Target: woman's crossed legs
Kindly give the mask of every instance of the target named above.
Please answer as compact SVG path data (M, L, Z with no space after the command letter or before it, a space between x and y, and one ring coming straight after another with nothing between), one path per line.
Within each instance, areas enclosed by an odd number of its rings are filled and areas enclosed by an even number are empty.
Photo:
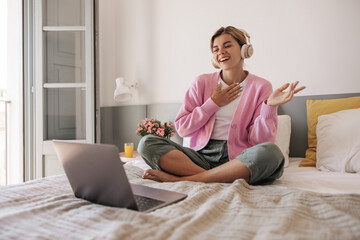
M244 164L237 160L227 162L217 167L207 170L204 169L195 164L187 155L178 150L173 150L160 157L159 164L162 170L156 170L150 169L146 170L143 177L147 179L163 182L188 181L204 182L206 183L215 182L219 182L230 183L237 179L242 178L248 182L250 178L250 171Z
M271 183L281 176L283 172L284 161L284 157L279 148L274 143L263 143L247 149L234 159L212 168L207 161L203 159L198 152L175 143L170 140L155 136L149 135L142 138L139 144L138 151L146 162L153 168L149 169L144 172L143 178L163 182L188 181L192 181L209 183L214 182L231 183L237 179L242 179L251 184L267 184Z

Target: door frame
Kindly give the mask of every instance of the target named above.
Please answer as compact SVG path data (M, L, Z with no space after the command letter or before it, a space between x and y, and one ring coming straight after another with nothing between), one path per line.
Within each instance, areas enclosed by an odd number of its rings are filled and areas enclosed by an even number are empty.
M86 90L85 104L86 112L85 116L86 120L86 139L82 140L75 140L79 142L95 143L95 110L94 53L95 49L94 40L94 0L85 0L85 26L73 27L62 27L64 28L43 26L43 21L42 0L32 0L30 1L24 1L25 8L24 13L29 15L24 22L27 27L28 31L26 30L28 40L25 47L27 54L26 61L23 68L27 69L26 76L27 87L30 92L26 98L30 103L26 107L26 130L27 136L25 139L25 148L27 149L25 153L25 180L45 177L44 160L44 155L55 155L51 140L44 141L44 109L43 105L44 97L43 98L45 85L44 80L44 70L43 55L44 31L85 31L85 82L83 86ZM33 131L30 126L36 126ZM26 25L26 20L30 22Z

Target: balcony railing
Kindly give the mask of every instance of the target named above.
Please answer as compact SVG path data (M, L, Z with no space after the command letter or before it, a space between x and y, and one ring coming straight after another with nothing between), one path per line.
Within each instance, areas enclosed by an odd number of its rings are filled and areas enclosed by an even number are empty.
M8 105L10 102L9 100L1 99L0 100L0 185L7 185L8 181L8 120L7 122L8 116Z

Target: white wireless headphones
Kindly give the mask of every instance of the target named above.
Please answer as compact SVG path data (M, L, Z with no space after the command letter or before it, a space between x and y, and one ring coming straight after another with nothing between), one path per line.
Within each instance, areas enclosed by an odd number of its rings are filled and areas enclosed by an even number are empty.
M242 59L249 58L253 55L253 46L251 44L250 40L250 36L246 31L242 29L237 29L240 30L242 32L245 38L246 43L241 46L241 57ZM218 64L214 58L211 59L212 65L216 68L220 68L219 64Z
M250 36L245 30L241 29L239 29L244 35L246 40L247 37L247 43L243 44L241 47L241 56L243 59L248 58L250 58L253 54L253 48L250 41Z

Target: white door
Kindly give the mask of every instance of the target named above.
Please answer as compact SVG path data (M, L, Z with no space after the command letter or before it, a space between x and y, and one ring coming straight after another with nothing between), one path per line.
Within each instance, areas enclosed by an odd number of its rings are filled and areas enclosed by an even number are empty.
M56 174L63 173L62 167L56 156L51 140L56 139L94 143L94 118L94 75L93 10L93 0L35 0L35 7L35 79L35 104L36 108L35 119L36 128L35 133L35 177L39 178Z

